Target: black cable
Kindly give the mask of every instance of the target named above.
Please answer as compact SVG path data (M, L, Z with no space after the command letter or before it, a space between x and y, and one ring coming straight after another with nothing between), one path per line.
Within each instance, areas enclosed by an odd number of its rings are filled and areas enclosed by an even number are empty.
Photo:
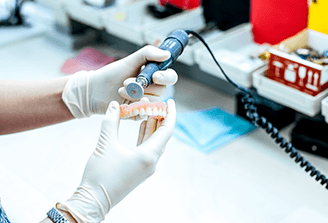
M321 185L326 185L325 188L328 189L328 180L325 175L324 175L319 171L308 161L293 147L291 143L287 142L287 140L280 134L278 128L274 127L272 123L268 122L265 117L261 116L257 113L257 107L254 105L255 101L250 90L240 86L232 81L226 74L216 59L213 53L203 38L199 34L195 32L190 30L186 30L187 33L196 36L205 46L211 55L217 65L220 69L222 73L228 81L234 86L240 90L246 93L246 96L241 99L241 101L244 105L245 111L246 109L246 114L255 125L260 127L265 130L267 134L271 136L271 137L281 148L285 150L286 153L290 155L290 156L295 162L299 164L301 168L304 168L305 172L310 172L310 176L315 178L316 181L320 182Z
M211 55L217 65L220 69L222 73L228 81L229 82L234 86L240 90L246 93L247 94L251 94L251 93L248 89L244 88L241 86L233 82L226 74L216 59L213 53L206 42L205 41L198 33L191 30L186 30L187 35L188 34L191 34L197 37L205 46Z

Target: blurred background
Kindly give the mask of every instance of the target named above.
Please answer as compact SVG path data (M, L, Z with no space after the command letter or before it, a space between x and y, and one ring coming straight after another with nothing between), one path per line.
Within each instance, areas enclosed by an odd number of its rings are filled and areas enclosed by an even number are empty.
M236 83L253 91L259 114L269 119L314 167L328 175L328 141L326 136L328 131L328 21L326 14L328 3L324 0L168 0L0 0L0 79L5 80L44 80L70 75L81 70L94 70L125 57L146 45L159 46L168 35L177 29L194 30L204 38L227 75ZM173 86L168 86L162 100L172 98L176 101L178 116L174 134L158 164L157 172L110 211L105 222L242 222L254 222L279 223L328 221L327 208L328 190L308 174L280 148L265 131L251 123L241 100L245 95L229 84L205 47L196 37L190 37L188 46L173 67L179 75L179 81ZM1 202L12 222L33 222L44 219L47 211L57 202L66 200L73 193L80 182L86 162L97 142L102 116L94 116L87 119L76 120L25 132L0 136L0 184ZM120 138L123 145L135 146L140 122L123 120L120 127Z

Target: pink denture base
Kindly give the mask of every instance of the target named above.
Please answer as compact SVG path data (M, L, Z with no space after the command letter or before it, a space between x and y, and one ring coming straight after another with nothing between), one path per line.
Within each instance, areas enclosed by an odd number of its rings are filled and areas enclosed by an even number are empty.
M166 103L162 102L137 102L129 105L126 104L120 105L120 114L121 118L127 118L135 116L140 114L140 109L142 109L145 111L150 109L152 112L156 108L157 111L163 111L165 114L150 115L153 117L159 119L163 119L166 117L167 107Z

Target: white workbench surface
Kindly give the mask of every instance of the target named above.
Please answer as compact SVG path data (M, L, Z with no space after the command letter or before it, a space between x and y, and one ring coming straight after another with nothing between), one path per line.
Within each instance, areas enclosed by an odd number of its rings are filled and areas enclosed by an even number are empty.
M109 213L105 222L137 222L148 223L159 222L194 223L198 222L251 223L264 222L268 223L313 222L328 222L328 191L311 178L279 149L262 130L256 130L249 134L223 146L208 154L202 154L174 137L168 143L166 151L160 160L155 174L131 193ZM12 222L36 222L43 219L47 211L57 202L67 199L79 184L87 160L97 142L102 116L95 116L87 119L76 120L39 129L10 135L0 136L0 190L4 207ZM0 48L0 79L48 79L62 76L60 69L65 60L78 54L48 41L44 36L38 36ZM218 105L234 113L235 107L234 98L221 93L182 77L181 76L175 88L175 96L178 112L186 112ZM121 121L120 137L124 144L134 146L137 136L138 122ZM324 173L328 174L328 160L305 154L311 163ZM132 139L125 136L130 133L136 137Z

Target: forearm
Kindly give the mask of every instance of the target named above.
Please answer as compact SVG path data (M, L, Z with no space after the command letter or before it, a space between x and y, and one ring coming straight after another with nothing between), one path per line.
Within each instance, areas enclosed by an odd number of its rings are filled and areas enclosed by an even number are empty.
M62 92L69 77L55 79L43 81L0 81L0 135L24 131L58 123L70 120L74 118L64 103L61 98Z

